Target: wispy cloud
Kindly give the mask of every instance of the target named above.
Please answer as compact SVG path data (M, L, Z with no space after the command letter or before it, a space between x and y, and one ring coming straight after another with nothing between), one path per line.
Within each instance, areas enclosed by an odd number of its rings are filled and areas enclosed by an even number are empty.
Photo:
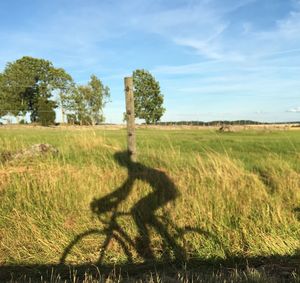
M294 0L244 0L184 0L164 1L130 0L126 2L114 0L108 1L57 0L36 2L35 11L30 17L22 17L12 14L17 11L21 14L24 7L16 0L0 2L0 16L2 3L14 3L9 18L0 18L0 71L8 61L16 60L24 55L28 55L50 59L56 66L63 67L74 76L76 81L85 82L91 73L96 73L111 87L114 104L108 106L108 114L114 122L116 113L123 113L123 76L138 68L148 68L157 78L165 95L167 112L173 110L174 117L179 113L224 113L224 107L228 108L228 113L239 108L239 114L246 110L250 115L261 109L270 112L276 118L275 112L291 117L298 116L298 107L285 111L292 105L298 105L300 84L299 78L300 64L300 0ZM10 18L15 19L13 24L5 25Z
M300 7L295 5L293 10L288 13L284 18L274 20L273 27L264 29L263 27L258 28L249 21L235 21L230 16L233 11L240 9L254 2L255 1L240 1L240 5L235 5L231 2L227 9L221 6L216 8L217 1L213 0L211 1L202 1L198 4L154 14L150 13L136 18L139 28L160 34L177 44L191 48L197 53L205 58L232 61L258 60L260 58L271 54L278 55L294 51L299 49L300 29Z
M151 11L134 17L133 24L142 30L158 34L172 41L176 44L190 48L196 51L198 54L211 59L222 59L241 60L242 56L237 50L232 51L224 49L222 37L223 33L229 29L231 21L226 15L235 11L255 1L256 0L247 0L236 2L237 1L228 0L221 4L217 1L213 0L209 1L202 0L197 2L192 1L188 1L189 5L185 5L163 11Z
M289 112L296 113L300 113L300 106L298 107L292 108L286 111Z
M102 3L98 4L90 2L74 1L78 4L72 2L66 1L62 4L54 1L51 13L48 12L48 6L40 7L40 18L36 18L37 25L32 18L33 24L30 20L22 25L26 26L11 32L0 29L0 35L1 43L0 50L1 58L6 58L6 62L16 59L24 55L29 55L37 57L43 57L54 61L66 68L74 69L81 69L90 68L93 66L99 66L104 59L115 54L114 50L107 48L102 48L101 44L119 37L123 36L126 31L120 18L122 8L120 4L114 13L109 13L107 9L110 9ZM64 9L60 8L64 3Z

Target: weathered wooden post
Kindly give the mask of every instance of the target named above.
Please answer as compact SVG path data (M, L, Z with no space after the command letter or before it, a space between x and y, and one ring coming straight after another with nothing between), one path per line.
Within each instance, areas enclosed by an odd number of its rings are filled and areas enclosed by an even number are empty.
M128 151L131 161L136 162L137 158L136 147L135 126L135 119L134 106L133 85L133 78L131 77L125 77L124 81L125 85L126 106L126 111L127 131Z

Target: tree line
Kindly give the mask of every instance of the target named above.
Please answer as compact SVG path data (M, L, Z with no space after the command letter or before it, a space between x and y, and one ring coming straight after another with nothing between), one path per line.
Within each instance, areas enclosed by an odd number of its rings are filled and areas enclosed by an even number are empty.
M197 121L173 121L157 122L157 125L169 126L176 125L197 126L220 126L227 125L231 126L238 125L271 125L275 123L276 124L299 124L300 122L300 121L282 122L262 122L250 120L234 120L232 121L228 120L224 120L206 121L208 122L202 121Z
M102 123L105 121L103 110L105 106L110 100L110 88L104 85L102 81L95 75L91 75L89 82L85 85L80 85L75 83L71 75L66 72L63 68L57 68L48 60L25 56L15 61L7 63L5 69L0 75L0 118L8 115L16 117L20 122L24 122L26 113L30 113L30 122L35 123L39 123L46 126L55 123L56 114L55 109L60 107L63 121L66 116L68 123L84 125L94 125ZM160 120L165 111L163 104L163 96L161 93L159 84L150 72L145 70L137 70L133 71L135 114L137 118L144 119L146 124L156 123Z
M173 121L159 122L156 124L163 125L186 125L205 126L212 126L231 125L260 125L267 124L269 123L255 121L249 120L232 120L234 121L226 120L219 120L204 122L206 121L200 121L196 120L198 121Z

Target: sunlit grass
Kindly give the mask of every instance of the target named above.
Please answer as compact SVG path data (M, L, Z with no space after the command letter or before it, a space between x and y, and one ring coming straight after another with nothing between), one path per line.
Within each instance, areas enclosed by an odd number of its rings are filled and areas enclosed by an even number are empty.
M138 130L138 159L144 166L164 172L174 183L179 192L179 197L156 211L157 217L167 217L176 227L166 222L166 227L175 239L176 230L187 226L199 229L176 239L178 245L184 248L189 258L207 259L280 255L293 255L299 253L300 243L300 219L297 210L300 206L300 132L263 132L244 131L235 133L221 134L214 131L196 131L188 130L174 131ZM128 176L127 170L114 160L114 153L125 150L126 131L92 130L78 131L54 129L43 130L28 128L19 128L9 130L0 130L0 146L2 150L15 151L36 143L50 143L58 148L60 156L40 158L32 160L12 161L2 164L0 168L0 263L5 264L41 264L58 263L63 252L70 242L79 234L94 229L102 229L106 226L91 212L90 205L94 198L99 199L123 185ZM66 258L66 262L76 264L97 261L101 245L105 239L105 235L92 234L77 243ZM154 189L146 182L138 179L126 199L119 207L120 211L128 213L135 203ZM111 241L104 260L107 263L124 263L128 260L118 241ZM150 229L151 245L157 259L162 261L167 248L172 252L172 247L167 247L162 236L154 229ZM119 216L118 223L133 240L138 237L137 226L130 215ZM130 244L134 262L139 263L144 260Z

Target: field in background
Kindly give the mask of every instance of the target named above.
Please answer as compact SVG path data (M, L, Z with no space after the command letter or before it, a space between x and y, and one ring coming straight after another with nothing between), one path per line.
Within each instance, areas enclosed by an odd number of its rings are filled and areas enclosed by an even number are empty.
M135 244L140 236L136 223L130 213L137 202L153 192L153 185L160 188L159 176L166 176L178 193L171 201L160 207L155 214L168 235L173 236L171 240L154 225L149 230L150 241L144 249L152 249L157 263L175 259L178 247L184 250L188 259L197 259L205 262L238 258L248 259L274 256L289 257L299 255L300 245L300 131L260 129L243 130L230 133L220 133L213 129L208 130L178 129L167 130L141 127L137 130L138 160L142 165L138 167L139 175L130 186L130 190L118 207L124 214L119 216L117 222ZM58 148L59 156L3 163L0 167L0 259L1 265L48 264L57 264L68 246L77 236L88 231L100 230L106 227L104 222L111 218L111 210L101 214L103 221L91 209L91 204L121 187L130 179L127 168L115 159L117 153L121 154L126 148L126 132L124 128L113 127L109 129L78 128L2 127L0 131L0 151L16 151L36 143L48 143ZM66 254L65 263L72 264L91 263L99 260L99 250L105 239L104 234L88 233ZM121 243L114 239L108 245L102 264L128 264L128 257ZM140 264L145 260L136 247L132 247L127 243L133 263ZM185 227L191 227L190 232L183 233ZM288 266L284 266L285 271L292 273Z

